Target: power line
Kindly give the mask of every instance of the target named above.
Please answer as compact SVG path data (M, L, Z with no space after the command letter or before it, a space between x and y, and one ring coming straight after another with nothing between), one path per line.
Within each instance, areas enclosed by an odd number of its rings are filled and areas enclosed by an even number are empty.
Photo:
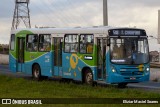
M42 1L45 6L46 4L45 8L46 6L47 10L51 12L52 13L54 13L49 15L51 15L57 20L58 19L59 21L59 19L63 20L65 19L61 19L62 14L60 13L59 12L56 16L54 15L55 11L51 9L53 8L51 8L52 6L47 5L52 3L51 2L47 4L45 3L47 2ZM68 20L64 20L66 21L63 21L63 25L64 24L68 26L68 22L65 22ZM57 8L57 10L58 10L58 9ZM60 14L61 14L61 15L60 16Z
M65 17L65 19L65 21L64 20L64 18L60 18L62 17L59 18L64 22L65 22L67 22L67 24L71 24L70 23L75 21L78 22L74 17L73 17L75 13L77 14L77 11L76 13L74 9L74 8L78 8L70 2L71 1L65 0L65 2L63 1L59 1L59 4L62 4L59 6L58 7L56 3L55 5L52 1L46 0L49 1L47 3L51 6L47 7L53 9L53 8L57 10L58 10L58 14L56 15L60 15ZM81 22L86 22L85 18L84 17L85 16L81 16L77 19L79 19L81 24ZM67 6L71 6L73 9L71 10L75 12L71 12L67 11L67 9L65 7ZM83 18L83 21L82 19Z
M75 14L78 14L76 11L78 6L77 6L72 2L69 0L65 0L65 2L60 0L58 4L56 3L54 4L53 0L52 1L50 0L44 0L46 1L41 0L43 1L39 2L38 3L41 3L38 5L37 3L37 2L32 2L31 5L32 3L31 7L32 6L41 13L43 17L48 19L47 22L49 21L51 25L53 23L55 28L56 25L56 27L62 25L60 24L56 24L59 23L63 23L63 25L69 26L69 24L73 24L73 22L81 23L83 22L87 22L86 17L85 19L84 15L80 15L80 14L78 15L78 19L74 18ZM26 13L26 11L22 10L18 10L21 12ZM72 8L71 10L70 8L71 6ZM69 8L67 8L68 5ZM66 10L69 9L69 11ZM48 14L49 13L51 14Z
M33 6L36 10L38 9L41 14L41 16L43 16L46 20L46 18L52 22L53 22L55 21L51 19L53 18L49 18L51 17L47 14L45 14L47 13L42 10L44 9L41 9L35 2Z
M66 23L66 25L68 26L71 20L73 20L72 17L70 15L68 15L68 12L65 11L65 8L61 8L66 6L64 6L64 3L66 3L66 2L60 2L59 4L61 4L61 6L58 6L53 3L50 3L50 1L48 1L50 5L49 8L51 8L51 11L53 9L53 10L58 10L58 14L55 15L58 15L60 20L61 19L63 21L63 23ZM62 18L63 15L65 16L65 18ZM67 18L68 16L69 18ZM57 7L59 7L57 8ZM54 8L54 9L53 8ZM63 12L63 13L62 12ZM70 20L69 20L70 19Z
M71 3L70 0L67 0L69 4L73 7L78 7L76 6L75 5L72 1ZM80 18L84 21L82 22L86 22L86 20L82 14Z

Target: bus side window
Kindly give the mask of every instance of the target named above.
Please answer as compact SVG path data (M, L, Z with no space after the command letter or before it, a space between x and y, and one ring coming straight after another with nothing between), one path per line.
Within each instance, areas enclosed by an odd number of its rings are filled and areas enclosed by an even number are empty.
M91 54L93 53L93 44L94 38L93 40L93 35L89 34L87 35L80 35L80 53L84 53Z
M78 52L78 35L72 34L67 35L69 34L65 35L65 50L64 48L65 52L69 53L73 53Z
M92 53L93 51L93 45L89 43L88 45L87 43L87 53Z
M51 49L51 36L49 35L40 35L39 38L39 51L50 51Z
M85 39L84 35L80 35L80 53L86 53L86 45L83 43L85 43Z
M38 35L32 35L34 34L30 35L27 35L27 46L26 44L27 48L26 46L27 51L37 51L38 47Z

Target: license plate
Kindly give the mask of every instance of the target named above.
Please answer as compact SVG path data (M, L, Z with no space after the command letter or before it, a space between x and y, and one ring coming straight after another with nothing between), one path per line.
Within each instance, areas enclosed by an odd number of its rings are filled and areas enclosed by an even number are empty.
M133 77L130 77L130 80L135 80L137 78Z

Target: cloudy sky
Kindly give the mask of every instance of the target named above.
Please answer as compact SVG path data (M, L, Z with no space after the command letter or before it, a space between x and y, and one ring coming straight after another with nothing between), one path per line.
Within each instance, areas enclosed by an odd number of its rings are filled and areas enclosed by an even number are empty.
M36 26L40 27L42 26L59 27L63 27L92 26L96 26L103 25L103 18L102 20L103 14L103 0L30 0L29 9L30 7L31 24L33 28ZM108 0L108 11L109 25L112 26L133 27L142 28L146 29L148 35L152 35L156 37L157 36L158 22L158 10L160 10L160 0ZM0 43L5 43L6 45L9 41L10 31L12 24L14 10L15 4L15 0L1 0L0 4L0 8L1 12L0 13ZM157 44L157 40L150 38L149 37L150 49L151 50L158 50L160 49L160 45Z

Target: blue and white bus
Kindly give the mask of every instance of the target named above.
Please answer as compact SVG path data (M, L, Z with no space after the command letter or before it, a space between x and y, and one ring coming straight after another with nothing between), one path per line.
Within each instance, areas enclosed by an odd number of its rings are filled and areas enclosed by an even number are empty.
M28 74L32 74L34 78L39 79L44 76L51 77L56 77L70 79L83 82L87 84L99 83L113 84L117 84L123 87L130 83L134 83L141 82L149 80L150 73L149 54L149 50L147 36L146 31L142 29L132 28L121 28L109 27L106 26L102 27L96 27L74 28L43 28L19 29L11 31L10 45L9 58L9 64L11 72L22 72Z

